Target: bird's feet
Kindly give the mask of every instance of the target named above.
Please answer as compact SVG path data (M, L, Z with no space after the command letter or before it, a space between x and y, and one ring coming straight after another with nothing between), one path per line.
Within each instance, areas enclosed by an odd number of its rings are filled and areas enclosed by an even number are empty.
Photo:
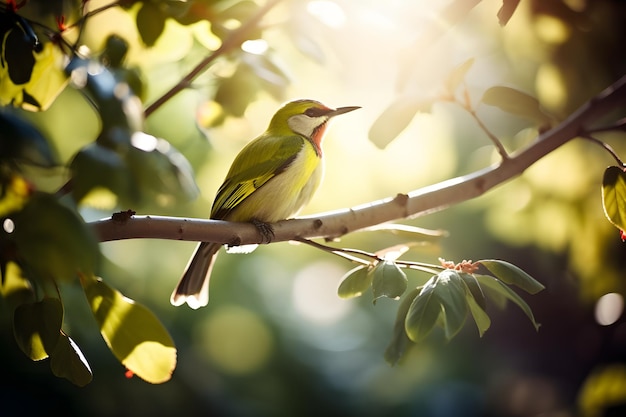
M275 236L273 228L271 224L261 221L257 219L253 219L252 222L262 236L262 243L269 243L273 240Z

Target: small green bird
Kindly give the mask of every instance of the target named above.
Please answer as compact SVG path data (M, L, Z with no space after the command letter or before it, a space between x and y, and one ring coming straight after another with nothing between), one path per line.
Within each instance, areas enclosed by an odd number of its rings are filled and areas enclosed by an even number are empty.
M288 103L278 110L271 120L267 130L243 148L234 160L224 181L218 191L212 207L210 219L254 223L261 226L294 216L311 198L323 177L323 155L321 145L327 123L332 117L355 110L361 107L341 107L333 110L314 100L297 100ZM176 306L186 303L194 309L207 305L209 280L212 267L221 244L210 242L201 242L197 247L171 297L171 303Z

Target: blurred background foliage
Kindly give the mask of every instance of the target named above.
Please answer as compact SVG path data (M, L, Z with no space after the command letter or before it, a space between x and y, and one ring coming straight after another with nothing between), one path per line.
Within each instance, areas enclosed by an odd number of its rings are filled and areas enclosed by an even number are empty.
M406 223L448 231L451 235L439 244L412 249L414 258L424 261L499 258L516 264L543 283L547 290L527 299L542 327L537 334L521 312L513 307L493 315L492 326L481 339L470 324L450 343L436 333L415 348L393 369L382 358L392 333L396 302L384 299L373 306L369 295L346 301L336 296L340 277L353 266L309 247L280 243L263 247L249 255L224 255L215 266L210 306L198 311L172 307L167 300L193 248L193 243L135 240L103 243L101 273L107 283L151 308L169 331L178 348L178 365L171 381L157 386L127 376L101 339L80 289L64 285L65 327L88 357L95 379L82 389L51 375L48 367L28 360L16 347L6 314L2 316L2 386L0 393L2 415L31 415L55 411L68 415L159 415L290 416L294 415L497 416L620 416L626 406L626 324L623 313L625 249L615 228L603 217L600 194L603 169L612 162L608 154L590 142L574 141L556 150L519 177L480 198ZM325 142L327 165L325 181L304 214L355 206L476 170L497 161L498 156L482 130L457 104L441 99L447 75L465 61L475 60L464 79L473 104L493 85L508 85L536 96L543 107L559 121L626 71L621 48L625 42L626 4L612 0L522 0L505 27L498 24L499 1L459 2L285 0L277 4L240 47L218 57L208 70L146 118L144 132L166 141L188 159L200 193L157 195L131 204L138 213L204 217L235 153L262 130L282 101L301 97L314 98L332 106L362 105L350 120L335 123ZM69 25L62 35L70 44L80 39L81 53L99 57L102 64L123 74L146 108L176 83L261 7L253 1L209 0L122 0L119 7L106 7L111 1L27 1L18 13L51 28ZM33 124L52 146L58 165L51 169L30 165L23 167L26 177L40 190L54 192L64 185L73 156L100 136L105 123L77 88L65 88L45 111L3 110ZM492 107L475 105L480 118L510 151L530 142L538 132L524 120ZM96 188L85 195L79 211L88 222L128 208L126 200ZM393 237L357 232L342 239L341 245L373 251L397 243ZM402 131L389 142L372 137L372 124L390 107L389 131ZM441 18L446 6L475 3L457 22ZM608 133L602 136L622 157L626 152L622 134ZM89 16L81 30L75 25L82 2L87 10L102 10ZM121 55L111 34L124 40L129 50ZM47 34L43 27L34 26L41 37Z

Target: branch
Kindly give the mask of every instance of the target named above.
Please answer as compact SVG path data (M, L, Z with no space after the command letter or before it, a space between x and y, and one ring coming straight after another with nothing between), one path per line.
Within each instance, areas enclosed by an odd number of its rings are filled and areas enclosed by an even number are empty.
M260 21L272 8L278 4L281 0L269 0L266 4L257 11L251 18L236 29L231 32L230 36L223 41L219 48L205 58L174 86L145 109L143 117L147 117L175 95L190 85L192 81L208 67L214 60L241 45L251 31L255 29Z
M626 101L626 74L605 90L587 102L558 126L538 136L534 143L497 164L479 171L445 181L404 194L355 207L296 219L285 220L274 224L274 241L282 241L321 238L332 239L354 231L391 221L422 216L479 196L498 185L519 175L534 163L570 140L587 134L591 124L596 123L611 110L618 108ZM262 243L262 236L252 223L235 223L216 220L207 220L154 216L134 216L122 221L104 219L90 223L101 241L108 241L138 238L148 238L193 241L209 241L233 245Z

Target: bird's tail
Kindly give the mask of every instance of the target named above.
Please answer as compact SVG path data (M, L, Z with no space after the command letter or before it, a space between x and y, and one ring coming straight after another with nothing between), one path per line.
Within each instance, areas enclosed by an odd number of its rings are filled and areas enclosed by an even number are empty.
M213 264L221 245L215 243L201 242L197 247L186 268L177 286L173 292L170 299L172 305L179 306L186 302L193 310L208 305L209 289L209 280Z

